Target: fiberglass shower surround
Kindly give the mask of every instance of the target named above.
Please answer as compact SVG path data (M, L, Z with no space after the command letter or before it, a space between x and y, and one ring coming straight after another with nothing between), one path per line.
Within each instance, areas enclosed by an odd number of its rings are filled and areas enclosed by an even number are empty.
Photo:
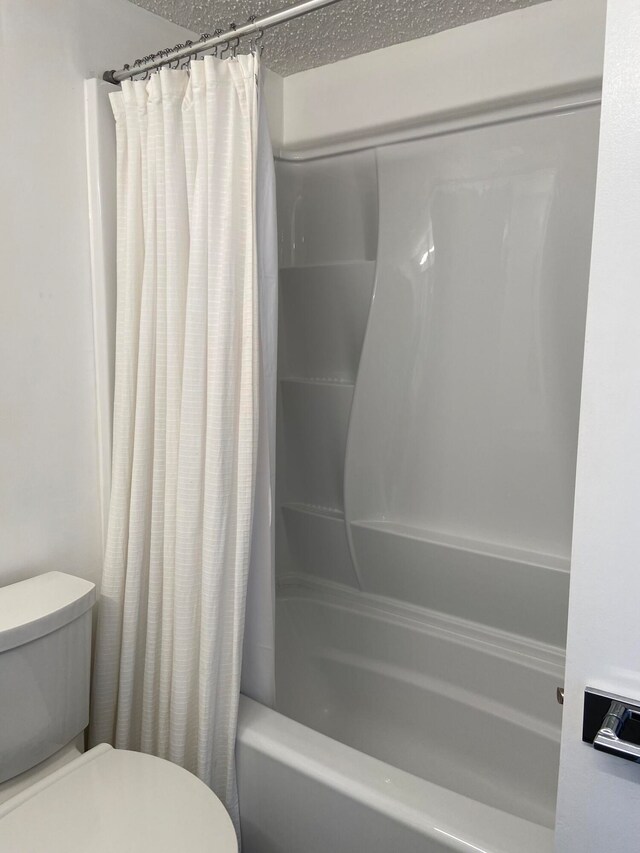
M276 667L278 709L307 726L387 763L494 809L494 833L504 832L514 816L521 820L519 851L545 849L552 843L561 717L555 690L563 679L575 462L599 114L595 105L560 113L534 116L327 158L277 163L280 276Z

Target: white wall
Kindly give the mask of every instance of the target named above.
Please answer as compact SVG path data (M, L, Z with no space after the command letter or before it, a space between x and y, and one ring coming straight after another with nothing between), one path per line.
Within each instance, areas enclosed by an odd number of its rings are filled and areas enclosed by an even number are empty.
M97 581L101 565L101 543L97 456L95 385L89 252L83 79L184 39L187 32L122 0L0 0L0 584L52 569L63 569Z
M329 152L333 146L340 150L385 134L397 135L413 128L523 103L597 90L601 83L604 21L606 0L555 0L351 58L284 78L284 121L281 154L289 158Z
M583 691L586 685L640 700L640 164L640 5L637 0L609 0L608 6L600 144L586 337L577 474L562 751L557 823L557 853L636 853L640 844L640 768L635 764L600 753L581 742Z

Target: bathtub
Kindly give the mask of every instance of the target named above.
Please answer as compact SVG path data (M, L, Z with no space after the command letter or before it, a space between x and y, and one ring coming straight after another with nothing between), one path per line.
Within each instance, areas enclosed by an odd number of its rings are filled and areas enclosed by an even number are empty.
M238 773L244 853L390 853L443 853L449 851L492 853L545 853L553 850L553 824L561 710L555 701L555 689L562 674L561 656L556 649L416 608L415 613L382 599L366 601L340 587L298 578L280 582L278 593L278 712L242 697L238 739Z
M400 770L327 737L243 696L240 705L237 751L237 762L243 853L403 853L552 853L553 831L485 805Z

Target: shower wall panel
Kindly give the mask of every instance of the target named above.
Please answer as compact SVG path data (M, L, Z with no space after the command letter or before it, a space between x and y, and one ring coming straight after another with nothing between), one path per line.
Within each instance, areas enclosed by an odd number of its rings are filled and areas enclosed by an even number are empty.
M542 115L378 149L380 225L375 292L352 410L345 476L346 519L351 528L356 568L364 589L558 645L564 644L584 327L593 205L593 175L597 143L598 110L592 107L572 112ZM503 602L497 591L510 591Z
M596 106L502 122L356 153L278 165L281 280L280 303L278 498L280 504L278 563L280 576L296 573L334 581L560 646L564 644L582 352L598 120ZM509 590L509 606L503 606L496 590Z
M598 134L598 107L542 106L515 119L493 118L454 132L323 159L277 164L281 266L277 493L277 583L276 677L278 710L304 724L412 774L540 826L553 827L561 715L555 689L562 684L579 403Z

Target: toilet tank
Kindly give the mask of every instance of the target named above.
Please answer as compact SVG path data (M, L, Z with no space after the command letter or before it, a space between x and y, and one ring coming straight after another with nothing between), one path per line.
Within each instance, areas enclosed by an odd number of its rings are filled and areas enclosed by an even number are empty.
M41 762L65 746L86 728L89 718L89 702L91 635L91 609L95 600L95 585L85 580L58 571L46 574L0 588L0 784Z

